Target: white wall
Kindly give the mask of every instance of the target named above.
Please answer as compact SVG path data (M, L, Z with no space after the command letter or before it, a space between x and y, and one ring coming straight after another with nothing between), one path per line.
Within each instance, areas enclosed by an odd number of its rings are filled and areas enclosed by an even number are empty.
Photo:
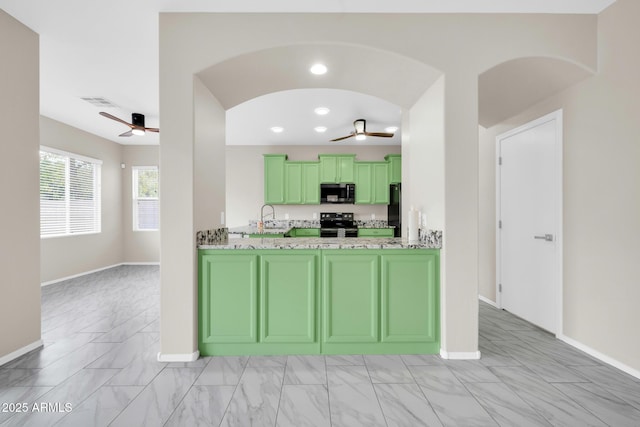
M495 157L496 153L495 146L496 128L486 129L479 125L479 176L478 181L479 193L479 295L496 302L496 230L495 226L496 216L496 172Z
M83 235L47 238L41 239L41 281L46 282L105 267L123 262L123 237L122 204L123 196L122 179L123 171L121 170L122 154L121 145L51 119L40 116L40 144L46 146L102 160L101 173L101 186L102 228L100 233Z
M3 60L0 70L0 127L2 134L0 145L0 157L3 162L0 172L0 186L3 197L0 220L0 358L40 340L39 213L39 129L38 125L39 107L39 36L0 9L0 56Z
M159 263L160 251L160 231L133 231L133 205L132 166L159 166L159 146L135 146L129 145L121 147L122 153L122 161L125 165L125 169L122 169L122 218L123 252L122 256L123 262L132 263Z
M383 161L386 154L400 154L400 146L287 146L226 146L226 191L228 218L229 227L248 225L249 220L257 220L260 216L260 209L264 202L264 167L263 154L287 154L288 160L301 161L318 161L318 154L356 154L356 161ZM333 212L340 211L354 212L356 219L371 219L371 214L375 214L376 219L387 220L387 205L275 205L276 219L284 219L287 213L291 219L312 219L314 213L319 217L319 212L329 211Z
M337 26L334 14L213 14L161 13L160 18L160 109L162 117L161 154L163 201L161 205L162 229L162 327L161 347L163 353L191 354L198 345L195 339L194 286L188 283L195 277L193 226L194 195L193 187L194 137L193 75L235 56L296 43L348 45L379 49L384 53L405 56L440 69L445 74L445 216L446 280L442 284L446 325L442 329L444 351L465 356L475 355L477 350L478 230L478 75L496 64L523 56L546 56L562 58L593 68L597 55L595 47L596 20L593 16L573 15L458 15L394 14L392 19L386 14L356 15L341 15ZM256 79L262 77L256 68ZM412 105L399 105L407 110Z
M637 47L640 34L637 18L640 14L640 2L633 0L619 0L598 16L599 74L580 83L483 133L480 151L486 151L481 164L486 180L492 179L488 170L496 166L487 163L495 150L495 136L557 109L563 108L564 140L564 281L563 312L564 335L622 363L640 373L640 343L633 325L640 324L638 305L640 298L638 250L640 235L640 124L640 86L637 79L640 74L640 52ZM480 228L495 229L489 210ZM481 197L495 200L495 191L487 184ZM495 253L494 242L487 238L480 249ZM494 299L495 287L483 286L482 295Z

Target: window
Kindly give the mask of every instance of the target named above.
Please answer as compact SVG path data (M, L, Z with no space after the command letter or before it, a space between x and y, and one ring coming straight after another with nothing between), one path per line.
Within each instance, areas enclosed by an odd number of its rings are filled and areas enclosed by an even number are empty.
M133 229L138 231L143 230L159 230L159 214L158 167L132 167L133 177L132 181L133 185Z
M94 233L99 233L101 229L101 198L100 191L101 161L41 146L40 157L40 201L41 237L50 237Z

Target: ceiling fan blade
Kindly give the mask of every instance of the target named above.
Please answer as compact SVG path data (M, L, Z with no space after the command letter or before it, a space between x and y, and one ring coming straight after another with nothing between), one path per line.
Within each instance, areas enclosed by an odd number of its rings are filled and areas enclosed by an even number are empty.
M143 128L147 131L159 133L159 128Z
M330 142L334 142L343 140L349 138L353 137L355 134L353 133L347 136L342 137L330 140Z
M393 137L394 135L393 133L389 133L371 132L364 132L364 134L368 136L379 137Z
M120 137L129 137L133 135L132 131L130 130L128 131L123 133L118 136Z
M133 127L133 125L117 117L105 112L99 112L99 114L110 119L117 121L130 127Z

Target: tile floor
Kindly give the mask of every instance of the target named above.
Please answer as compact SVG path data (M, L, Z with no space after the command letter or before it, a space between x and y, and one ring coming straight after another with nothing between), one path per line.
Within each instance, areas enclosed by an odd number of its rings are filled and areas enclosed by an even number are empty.
M159 334L159 268L150 266L122 266L43 288L43 311L42 328L45 347L0 367L0 426L8 426L280 426L390 426L630 426L640 426L640 380L620 372L559 341L547 333L514 316L480 302L480 347L483 358L478 361L445 361L434 355L364 356L204 357L193 363L157 363ZM16 413L15 403L25 403L28 413Z

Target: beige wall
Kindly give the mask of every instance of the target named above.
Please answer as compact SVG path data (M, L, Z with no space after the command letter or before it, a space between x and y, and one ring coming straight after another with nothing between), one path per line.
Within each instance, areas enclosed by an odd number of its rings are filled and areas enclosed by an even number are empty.
M193 287L184 285L194 277L193 242L193 217L194 197L204 197L193 192L194 162L193 137L193 76L206 68L238 55L296 43L346 44L379 49L411 58L441 70L445 76L445 224L446 280L443 284L443 309L447 326L442 328L444 351L464 357L474 355L477 350L478 239L478 75L496 64L523 56L544 56L564 58L594 69L596 60L596 17L583 15L414 15L394 14L392 19L383 14L340 15L339 26L335 14L211 14L161 13L160 18L160 108L164 123L161 138L161 163L163 171L162 232L162 294L162 323L161 350L166 353L189 354L195 351L197 344L191 333L195 325L185 329L185 323L195 318L190 303L195 296L171 299ZM166 245L171 245L170 253L166 251ZM408 110L411 105L400 105Z
M563 108L564 140L564 220L564 257L563 332L565 336L618 361L640 373L640 343L632 325L640 324L640 314L638 310L640 266L637 258L640 233L640 120L640 86L637 79L640 74L640 52L637 48L640 32L636 19L640 14L640 3L634 0L619 0L598 16L599 74L586 80L485 132L481 146L487 152L480 167L488 171L494 165L485 163L491 156L488 151L495 150L495 136L559 108ZM495 288L483 287L482 294L493 300ZM487 185L483 197L495 200L495 192ZM486 239L481 250L494 251L494 242ZM487 213L481 227L495 229Z
M0 70L0 128L2 132L0 143L0 158L4 159L0 172L0 183L4 200L0 212L0 271L2 275L0 282L0 358L40 340L40 306L39 243L39 165L38 161L39 139L39 36L0 9L0 56L3 60Z
M126 165L122 171L122 220L123 252L122 256L123 262L132 263L159 263L160 251L160 231L133 231L133 207L132 166L159 166L159 146L122 146L122 162Z
M356 154L356 161L383 161L386 154L399 154L401 146L341 146L226 146L226 190L228 221L230 227L246 225L249 220L257 220L260 216L260 209L264 202L264 169L263 154L287 154L289 160L304 161L318 161L318 154ZM312 219L314 212L319 217L319 212L330 211L343 211L354 212L356 219L371 219L371 214L375 214L376 219L387 219L387 205L275 205L276 219L284 219L287 213L290 219Z
M102 222L101 233L72 236L45 238L41 239L41 281L46 282L102 268L123 262L122 201L123 196L122 185L122 153L120 145L46 117L40 116L40 145L102 160L101 171L101 194Z
M479 294L491 301L496 302L496 229L495 225L496 219L496 167L495 160L496 152L495 143L496 132L501 126L486 129L479 125L479 175L478 179L479 193Z

